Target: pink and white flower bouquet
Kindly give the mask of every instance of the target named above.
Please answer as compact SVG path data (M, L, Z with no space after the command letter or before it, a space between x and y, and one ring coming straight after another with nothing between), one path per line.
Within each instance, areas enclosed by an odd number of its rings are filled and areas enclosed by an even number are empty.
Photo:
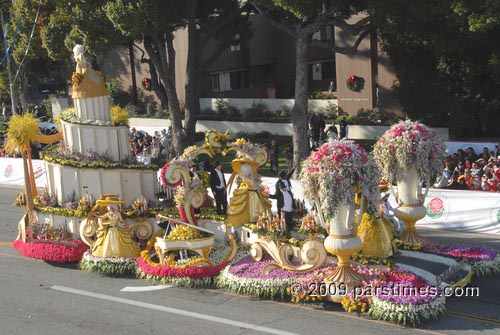
M335 140L324 144L304 161L300 177L304 191L304 196L310 200L319 200L319 207L327 221L334 216L338 207L341 203L354 204L354 196L357 189L362 192L367 202L366 205L369 210L375 211L380 198L379 187L380 174L374 162L362 147L352 141L343 139L344 140Z
M383 177L387 178L389 182L393 181L398 169L402 169L406 170L414 166L421 181L430 181L441 173L443 168L443 163L446 157L444 144L436 133L420 122L408 120L400 122L389 129L376 143L373 150L374 159L381 171Z

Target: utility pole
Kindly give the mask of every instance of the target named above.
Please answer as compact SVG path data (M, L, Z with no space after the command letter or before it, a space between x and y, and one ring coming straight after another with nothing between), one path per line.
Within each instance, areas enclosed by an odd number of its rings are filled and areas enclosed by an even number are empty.
M16 114L15 98L14 93L14 85L12 81L11 69L10 54L10 49L6 56L7 62L7 67L9 83L11 101L11 105L12 113ZM1 25L2 25L1 29L3 41L4 42L5 52L7 52L8 48L7 39L6 41L6 36L4 36L4 29L3 31L4 24L3 5L1 5L0 9L0 13Z

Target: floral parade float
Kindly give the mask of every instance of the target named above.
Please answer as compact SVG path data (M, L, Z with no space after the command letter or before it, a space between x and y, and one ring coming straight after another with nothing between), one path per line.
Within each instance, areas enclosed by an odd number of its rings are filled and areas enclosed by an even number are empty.
M429 185L441 173L445 156L445 147L436 133L421 123L408 120L394 125L376 142L373 152L374 157L383 175L391 185L394 180L397 184L397 191L393 191L398 205L394 210L396 217L405 222L406 227L401 239L408 243L422 243L426 241L418 234L415 228L415 223L426 215L426 210L423 205ZM426 184L426 192L422 193L422 183Z
M52 232L46 236L60 236L59 230L67 232L64 242L44 239L44 243L63 245L67 249L73 246L74 255L60 260L67 262L78 262L88 246L79 239L78 227L81 219L86 217L94 205L93 201L102 194L114 194L131 203L136 197L155 198L157 182L156 166L139 164L132 158L129 146L128 131L128 113L119 107L110 108L108 95L102 74L92 69L84 54L84 47L78 44L73 50L76 63L76 70L72 77L74 109L65 111L58 120L60 132L54 135L42 135L38 133L38 121L29 115L17 116L12 119L11 147L17 147L23 154L23 160L30 162L29 144L34 141L46 143L62 142L43 151L41 155L45 162L48 188L41 195L37 195L31 164L25 164L26 191L16 200L16 204L27 207L27 213L20 222L19 239L27 243L26 237L39 239L33 236L34 232L50 229ZM47 259L54 256L39 256L43 253L29 252L29 255L38 255L38 258ZM22 242L14 242L21 252Z

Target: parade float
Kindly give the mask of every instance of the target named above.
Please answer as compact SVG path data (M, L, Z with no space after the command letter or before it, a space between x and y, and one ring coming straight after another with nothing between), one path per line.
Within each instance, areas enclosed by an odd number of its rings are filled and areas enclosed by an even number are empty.
M348 139L324 144L303 163L301 172L302 188L309 207L296 219L301 229L288 232L283 221L271 213L269 197L257 171L268 161L265 149L242 138L232 140L227 132L208 131L203 145L187 147L183 155L166 164L160 171L163 185L174 189L176 208L154 208L148 200L156 193L156 167L140 165L128 159L129 152L126 146L126 116L120 108L110 110L102 78L88 66L80 48L75 48L77 71L73 77L74 111L65 111L61 117L62 143L45 152L49 188L37 196L29 161L29 144L33 141L57 141L61 135L48 138L40 137L35 119L29 115L15 117L9 130L10 148L21 151L24 163L26 190L15 201L27 211L20 223L18 239L12 244L22 255L55 262L80 262L80 269L108 275L134 275L142 279L185 287L213 287L262 299L277 299L294 303L339 303L348 311L403 325L416 325L440 316L446 309L445 290L465 287L474 278L500 273L500 257L495 249L479 246L451 246L427 243L415 232L414 224L422 215L423 192L421 182L430 183L432 176L439 172L443 156L443 146L424 125L408 121L395 125L375 146L373 159L359 146ZM227 216L216 215L212 209L200 208L211 206L205 171L191 172L201 156L225 155L229 152L237 153L231 164L233 170L227 186L228 195L235 182ZM394 181L397 185L395 215L406 223L406 229L401 238L397 235L379 192L392 187ZM380 174L375 160L387 182L380 185Z
M84 47L78 44L73 50L77 68L72 77L72 94L75 108L64 111L59 119L60 131L57 135L47 136L39 135L37 120L33 118L34 122L14 118L12 128L17 129L18 134L11 134L11 139L22 138L19 134L24 134L23 157L30 161L29 144L35 141L46 143L60 142L43 151L41 155L44 161L47 174L47 189L38 196L33 182L27 181L25 191L16 200L16 204L27 207L27 213L20 222L20 231L19 238L23 242L15 242L20 251L26 248L39 230L50 230L45 236L60 236L56 239L45 238L43 243L75 246L75 255L64 260L72 262L79 261L87 247L79 238L79 226L81 219L85 218L94 206L94 201L104 194L113 194L131 204L136 198L154 199L157 187L157 166L138 164L131 155L129 146L128 123L128 113L119 107L110 108L108 95L102 74L92 69L84 54ZM29 252L29 256L48 260L52 257L41 253ZM32 171L25 168L25 176L34 176ZM147 215L154 216L154 212ZM61 229L65 234L59 233Z

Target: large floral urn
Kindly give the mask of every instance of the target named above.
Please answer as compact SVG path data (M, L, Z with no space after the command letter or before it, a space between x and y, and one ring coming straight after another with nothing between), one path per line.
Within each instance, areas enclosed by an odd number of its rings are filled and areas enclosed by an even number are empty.
M404 222L406 226L401 238L405 242L413 244L421 243L425 243L426 239L418 234L415 227L417 221L425 217L426 213L426 209L423 205L425 198L425 194L422 194L422 190L416 169L413 167L406 169L399 169L396 175L397 185L397 192L395 192L396 200L398 204L394 211L395 216Z
M405 223L406 227L401 239L405 242L413 244L418 243L425 243L425 239L418 234L415 228L415 223L426 215L426 211L423 205L426 194L422 194L422 184L431 185L434 180L442 171L445 158L445 146L437 134L421 123L407 120L393 126L375 144L373 152L374 158L384 176L388 181L390 186L395 180L397 187L397 191L393 191L397 202L397 206L394 211L395 215Z
M361 282L362 276L352 269L350 262L350 256L361 248L362 242L356 233L357 226L355 200L355 194L361 193L361 206L358 218L362 217L363 209L374 214L380 198L378 187L380 175L375 164L362 147L349 140L335 140L323 145L304 162L301 175L305 198L315 202L315 210L319 220L328 231L328 236L324 242L325 250L338 257L338 265L334 271L326 275L324 280L328 287L332 288L328 297L331 301L340 302L346 293L354 289Z
M344 284L347 289L351 289L360 284L362 279L361 275L354 271L350 264L350 259L351 255L359 251L362 245L362 241L356 234L356 226L360 223L355 221L355 208L354 203L342 203L337 206L337 211L333 217L328 221L329 235L324 241L325 249L332 254L336 255L338 259L338 263L337 268L324 279L327 286ZM344 296L341 287L338 287L334 290L330 290L331 295L329 300L340 302Z

